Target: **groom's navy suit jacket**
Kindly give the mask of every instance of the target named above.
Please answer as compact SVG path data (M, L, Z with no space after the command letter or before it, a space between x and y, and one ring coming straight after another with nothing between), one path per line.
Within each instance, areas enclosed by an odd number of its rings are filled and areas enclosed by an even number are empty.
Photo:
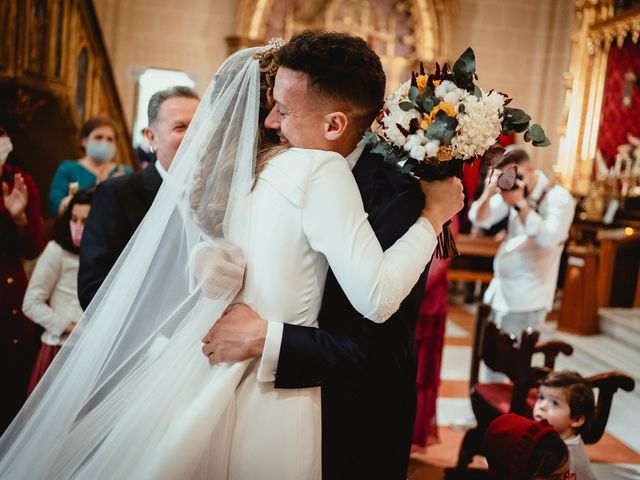
M322 420L323 480L359 479L406 480L416 406L416 360L415 329L428 271L428 267L396 313L383 324L377 324L364 318L353 308L331 271L328 275L317 328L285 324L275 382L276 388L322 387ZM397 168L384 163L380 156L364 152L353 170L371 225L383 249L387 249L413 225L424 206L424 197L417 181L400 173Z

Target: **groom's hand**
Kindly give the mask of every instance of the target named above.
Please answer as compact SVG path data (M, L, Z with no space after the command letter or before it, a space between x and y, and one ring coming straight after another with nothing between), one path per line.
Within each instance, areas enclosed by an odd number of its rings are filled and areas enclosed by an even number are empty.
M209 331L203 339L203 352L208 358L211 365L222 362L235 362L262 356L267 329L267 321L261 318L258 314L245 304L233 304L226 309L222 316Z

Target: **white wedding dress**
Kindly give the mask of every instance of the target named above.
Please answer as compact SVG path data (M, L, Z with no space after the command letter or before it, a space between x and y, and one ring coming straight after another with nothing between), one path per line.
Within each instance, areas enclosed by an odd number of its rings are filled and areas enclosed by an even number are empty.
M76 478L186 479L275 480L321 479L321 409L319 388L277 390L270 384L257 382L258 361L210 367L197 344L212 322L215 301L202 300L202 306L184 328L167 343L142 380L136 380L138 407L132 406L121 418L105 442L109 444L103 456L100 448ZM315 327L329 264L354 307L373 321L383 322L395 311L414 285L436 246L436 237L430 225L416 224L391 248L383 252L368 222L357 186L344 158L332 152L291 149L271 160L261 174L249 198L251 204L250 233L246 236L246 221L230 225L228 239L248 253L244 287L236 300L246 303L266 319ZM157 430L145 438L137 437L140 425L155 423ZM179 378L167 378L167 363L181 373ZM173 384L176 390L168 399L153 392L166 392ZM178 356L183 357L183 368L173 365Z
M0 479L112 479L321 480L321 409L319 388L275 390L272 384L257 382L258 360L211 366L201 352L201 339L229 304L229 299L209 298L195 290L180 291L194 271L192 252L211 241L185 205L198 164L188 160L203 158L202 166L211 159L210 143L228 141L228 131L236 131L235 144L215 149L215 170L208 171L208 198L214 198L222 181L228 200L223 239L243 249L246 263L243 288L233 301L246 303L266 319L315 327L322 297L329 265L355 308L372 321L382 322L395 312L428 263L438 240L429 222L419 221L384 253L368 223L358 188L345 159L336 153L292 148L271 159L248 194L253 168L248 152L253 156L256 148L242 139L254 136L257 123L258 70L251 56L255 50L238 52L223 65L195 117L155 203L94 302L46 376L0 443ZM227 182L224 167L235 164L234 177ZM252 113L238 116L239 108ZM362 402L375 402L376 398L363 398ZM211 118L225 121L212 124Z
M271 160L262 173L252 195L252 215L248 265L243 300L267 319L308 326L316 326L329 264L353 305L371 320L384 321L393 313L414 285L436 246L435 233L415 224L401 240L384 254L368 222L357 186L345 159L332 152L292 149ZM256 376L257 362L252 362L236 393L234 427L229 479L321 479L321 425L319 388L275 390L272 383L259 383Z

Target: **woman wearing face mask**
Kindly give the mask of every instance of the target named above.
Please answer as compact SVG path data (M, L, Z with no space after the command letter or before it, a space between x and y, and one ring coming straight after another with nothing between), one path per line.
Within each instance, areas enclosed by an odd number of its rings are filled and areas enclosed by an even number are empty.
M18 131L16 122L4 112L0 112L0 169L2 188L0 207L0 384L3 389L0 412L0 431L4 431L22 405L31 369L38 350L38 334L37 327L25 317L21 309L24 293L27 286L27 279L22 264L23 259L32 260L38 256L44 247L44 240L40 215L40 200L38 188L30 175L23 170L10 164L10 154L14 148L10 136Z
M94 188L78 192L72 197L66 210L55 222L53 234L53 239L47 245L36 265L26 291L22 308L24 313L34 322L42 326L45 330L41 337L42 345L31 374L27 394L31 393L83 313L77 297L77 279L79 263L79 248L85 221L90 211Z
M63 213L73 193L93 186L109 178L131 172L131 168L120 165L113 161L116 151L116 126L108 117L95 117L88 120L83 124L80 132L81 142L86 154L79 160L65 160L59 166L54 176L49 193L50 206L52 214L59 215Z

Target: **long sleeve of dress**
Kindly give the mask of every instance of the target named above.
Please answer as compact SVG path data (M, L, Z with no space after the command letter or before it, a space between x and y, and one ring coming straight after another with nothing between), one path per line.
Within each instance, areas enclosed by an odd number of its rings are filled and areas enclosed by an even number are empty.
M306 191L307 196L302 215L303 228L312 248L324 254L333 272L352 304L361 314L377 323L385 322L398 308L401 302L410 292L431 258L437 243L435 231L428 221L417 222L390 248L383 251L368 221L358 188L345 160L333 152L324 152L310 176Z
M65 313L54 310L48 303L54 289L61 276L62 264L62 248L51 240L44 251L35 267L27 288L23 302L23 312L33 321L55 335L60 336L71 322L79 319L70 318Z

